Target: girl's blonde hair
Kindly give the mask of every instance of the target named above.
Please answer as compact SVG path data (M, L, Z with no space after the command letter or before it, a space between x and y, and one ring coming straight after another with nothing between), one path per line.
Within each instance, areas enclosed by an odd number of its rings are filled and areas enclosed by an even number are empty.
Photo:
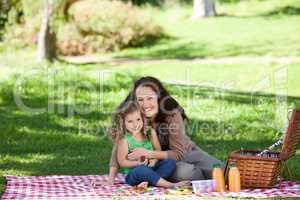
M119 139L123 138L124 134L126 131L125 122L125 118L127 115L132 113L136 111L140 112L143 122L142 134L146 135L147 131L146 130L146 125L144 116L142 114L138 105L132 101L124 101L117 109L115 113L113 113L112 120L112 125L110 129L111 139L112 137L113 142L117 143Z

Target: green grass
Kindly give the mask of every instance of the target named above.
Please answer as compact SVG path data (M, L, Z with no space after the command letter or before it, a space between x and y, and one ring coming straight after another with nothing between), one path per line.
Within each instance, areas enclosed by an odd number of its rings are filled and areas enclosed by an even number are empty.
M17 66L19 70L2 82L0 86L0 130L1 134L0 149L1 154L0 161L0 186L3 193L5 182L4 175L40 175L63 174L77 175L92 174L103 174L108 172L108 162L110 157L111 143L106 136L106 129L110 123L110 114L126 95L132 84L133 80L142 75L149 74L166 81L171 79L168 73L174 66L173 80L184 80L184 67L172 64L145 66L129 66L122 68L113 68L106 74L105 79L97 79L100 72L98 66L73 66L61 63L56 63L45 69L40 65L34 65L30 68L35 70L34 75L25 75L29 65ZM213 66L205 65L197 66L189 65L193 71L190 76L192 80L204 85L201 87L195 88L166 85L173 96L183 105L190 119L188 130L191 138L202 148L218 158L225 161L229 152L242 147L261 149L273 143L279 137L278 132L284 125L286 109L280 106L295 107L300 107L300 96L297 89L300 80L295 78L298 73L299 64L294 64L290 67L287 86L285 86L293 95L288 94L286 101L278 102L279 97L273 89L264 91L264 88L258 88L258 91L248 91L263 77L272 77L274 72L279 66L273 65L253 68L249 65L243 66ZM28 113L15 103L13 92L16 82L21 76L25 77L19 94L25 105L34 108L48 108L48 111L36 115ZM298 150L297 156L290 160L289 164L295 175L294 180L300 180L300 172L298 167L300 159ZM223 84L227 82L237 82L227 89L222 90ZM49 81L48 77L53 77ZM90 88L85 87L89 84Z
M167 10L160 10L156 8L145 8L145 12L152 14L170 36L153 45L142 48L130 49L112 55L116 57L151 58L180 58L171 62L153 63L149 62L118 65L108 64L91 64L75 66L58 61L52 64L38 64L35 59L35 48L12 48L7 44L0 43L0 197L5 189L5 175L16 175L20 176L62 174L72 175L101 174L108 173L108 164L112 144L106 134L111 121L110 114L126 95L132 86L132 82L138 77L145 75L152 75L166 82L175 81L200 85L200 87L186 87L166 84L171 93L184 107L190 119L188 128L190 137L202 148L218 158L225 161L229 152L242 147L247 148L263 149L274 142L281 136L277 132L284 126L287 108L300 106L300 97L299 82L300 63L282 64L271 62L267 63L213 64L197 64L188 59L199 57L242 56L259 56L263 55L284 56L299 56L300 29L299 22L299 0L275 0L255 1L251 0L233 4L218 4L217 11L224 16L194 22L189 20L192 7L186 6L182 8L172 7ZM300 180L300 150L288 163L294 174L294 180ZM28 113L16 103L14 92L18 93L25 105L31 108L43 108L47 110L39 114ZM21 88L16 87L17 80L23 80Z
M205 87L222 88L226 87L230 90L234 90L252 93L258 91L262 91L268 93L280 95L280 94L292 96L300 96L300 91L298 87L298 77L300 73L300 67L299 63L282 64L276 63L250 63L228 64L199 64L191 62L176 62L157 64L155 64L151 63L143 63L123 65L124 73L128 71L141 75L150 75L158 77L162 80L170 82L175 80L180 83L193 84L197 84Z
M274 0L258 1L253 0L249 1L242 1L237 4L217 4L217 10L222 16L213 18L201 19L194 21L189 19L193 9L189 6L168 7L164 10L152 8L145 8L145 13L149 13L164 29L168 37L161 40L154 44L150 44L146 47L127 49L122 52L113 54L117 57L144 58L154 58L158 59L169 58L185 59L211 57L240 56L240 55L255 56L269 55L276 56L299 56L300 30L300 15L300 2L295 0Z

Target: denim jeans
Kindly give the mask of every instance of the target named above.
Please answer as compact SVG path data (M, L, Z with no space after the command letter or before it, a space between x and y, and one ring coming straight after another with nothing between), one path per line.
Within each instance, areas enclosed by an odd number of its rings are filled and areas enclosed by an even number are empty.
M172 175L176 168L176 161L171 159L164 159L166 160L161 160L157 161L154 167L149 167L144 165L140 165L136 167L130 172L127 175L125 179L126 183L133 186L140 184L142 182L147 182L152 186L156 186L156 185L160 178L162 178L166 179L170 177Z

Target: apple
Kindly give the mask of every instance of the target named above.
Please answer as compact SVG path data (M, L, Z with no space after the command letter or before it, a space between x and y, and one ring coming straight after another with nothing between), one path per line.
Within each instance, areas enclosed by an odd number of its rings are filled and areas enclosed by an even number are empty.
M146 156L141 156L140 158L140 162L144 162L146 160Z

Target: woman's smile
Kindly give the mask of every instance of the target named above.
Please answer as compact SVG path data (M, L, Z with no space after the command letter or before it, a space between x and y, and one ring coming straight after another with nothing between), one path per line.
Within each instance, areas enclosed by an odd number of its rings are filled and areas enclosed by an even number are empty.
M158 113L158 96L154 90L151 87L147 86L140 86L136 91L137 101L143 112L146 116L147 117L155 117Z

